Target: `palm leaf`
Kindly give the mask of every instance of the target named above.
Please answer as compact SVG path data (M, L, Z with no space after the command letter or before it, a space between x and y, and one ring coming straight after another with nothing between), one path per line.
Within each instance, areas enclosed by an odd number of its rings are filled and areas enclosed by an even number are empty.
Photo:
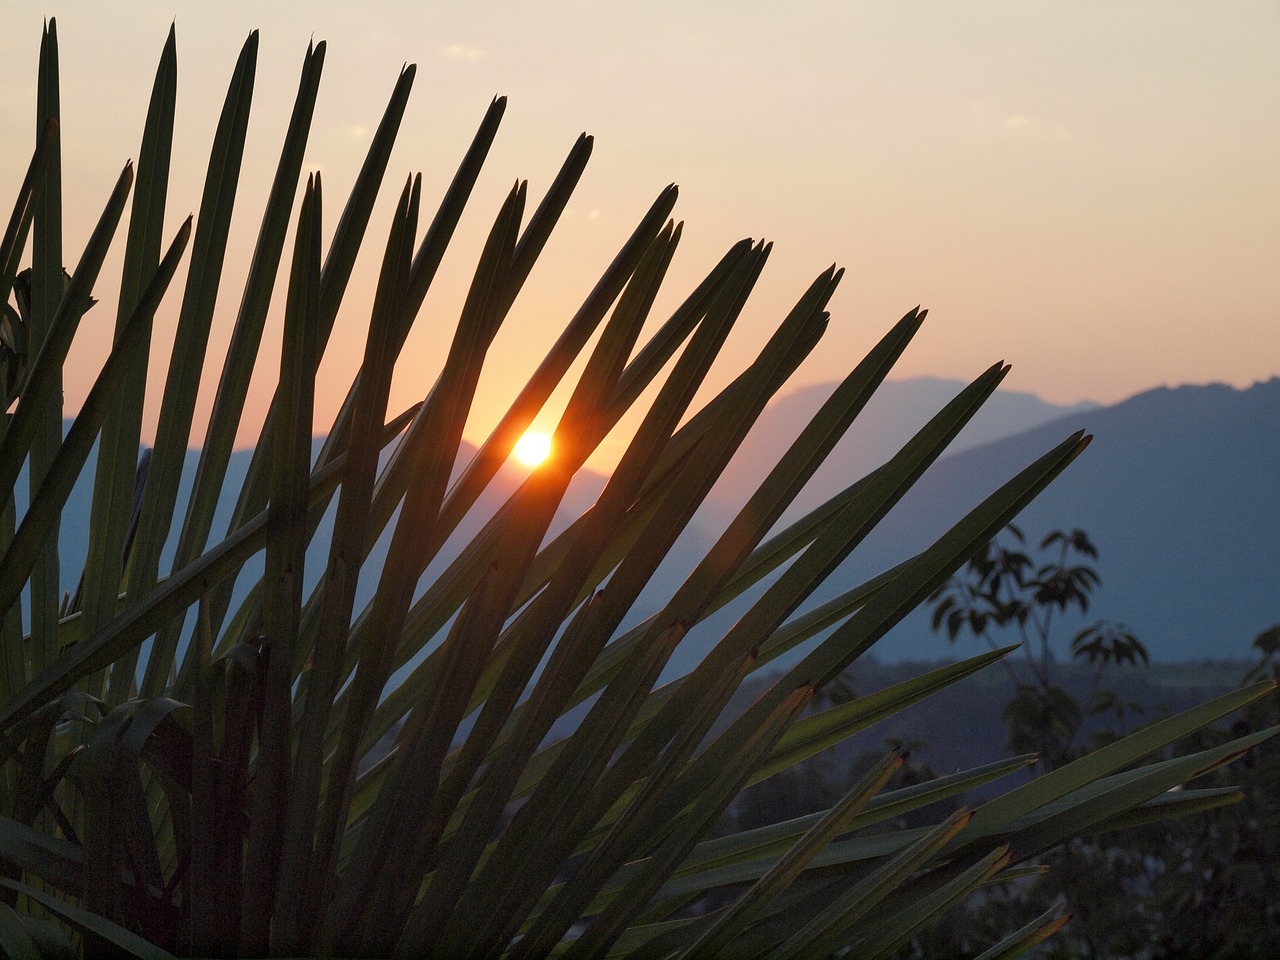
M145 392L145 377L136 374L146 368L150 348L151 314L139 316L140 329L135 333L129 356L122 362L135 375L121 381L113 392L113 403L102 424L90 520L88 554L82 576L83 592L78 605L84 620L84 629L95 630L114 618L122 579L126 537L134 514L134 489ZM143 134L125 252L116 323L116 343L123 342L132 317L144 296L149 279L160 264L176 101L177 64L175 32L171 26L158 67ZM130 676L121 692L121 678L108 698L118 703L127 697L133 679L126 658L116 676ZM159 296L150 306L159 306Z
M81 283L74 295L65 281L62 227L62 164L61 160L59 58L56 20L50 20L43 29L37 80L37 130L45 130L52 123L59 134L50 144L48 158L42 163L34 200L29 323L26 337L34 360L23 391L23 401L35 386L39 391L28 405L30 422L24 425L16 414L5 435L6 447L16 424L21 426L21 453L30 451L29 490L35 490L46 474L62 442L62 363L75 325L89 305L89 293L119 212L115 210L119 184L80 262ZM33 574L31 616L33 670L39 670L55 656L60 584L60 567L56 537L46 543ZM0 490L11 490L19 466L6 460L0 463L3 474ZM48 357L39 381L32 381L41 357Z

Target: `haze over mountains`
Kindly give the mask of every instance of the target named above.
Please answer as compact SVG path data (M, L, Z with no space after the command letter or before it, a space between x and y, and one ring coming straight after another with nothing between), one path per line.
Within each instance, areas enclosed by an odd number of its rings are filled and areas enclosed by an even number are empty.
M1084 528L1102 551L1097 566L1104 580L1088 618L1122 621L1136 632L1157 660L1244 659L1253 637L1280 617L1280 377L1240 390L1222 385L1154 389L1109 407L1086 404L1058 407L1027 394L998 391L941 458L827 583L814 601L829 597L921 550L1004 480L1078 428L1095 436L1088 450L1017 520L1032 542L1054 528ZM832 388L812 386L781 396L767 409L689 531L638 603L635 618L652 613L679 583ZM884 461L964 385L959 382L926 378L885 383L788 514L808 510ZM953 650L918 611L873 648L880 660L935 659L979 652L972 640ZM91 460L66 510L61 537L64 586L72 590L87 548L88 484L94 469ZM684 672L735 616L727 613L685 640L670 671ZM492 510L519 484L523 472L508 467L461 534L477 531L486 505ZM560 523L590 505L605 479L587 474L570 490ZM234 454L215 531L222 531L250 457L242 450ZM1061 650L1081 624L1064 623L1057 634ZM194 473L194 450L186 472ZM314 549L314 567L324 561Z
M1280 618L1280 377L1240 391L1221 384L1153 389L1112 406L1052 411L1016 395L1019 411L1042 420L997 438L991 435L1017 422L1009 401L988 429L978 420L967 448L943 456L834 575L816 599L825 599L928 546L951 523L1025 465L1080 428L1095 437L1087 450L1017 520L1031 543L1056 528L1087 530L1101 552L1097 565L1103 581L1085 621L1061 624L1061 651L1077 629L1100 618L1122 622L1132 628L1159 661L1247 657L1253 637ZM912 425L899 423L893 443L878 430L861 455L852 448L860 439L851 435L833 455L834 470L825 470L806 493L808 507L878 464L908 436ZM875 646L881 659L924 658L979 652L973 643L952 652L919 611ZM963 385L910 381L884 386L897 411L906 408L916 386L932 395L924 406L931 413ZM753 440L756 450L782 449L781 416L761 418L765 434Z
M963 382L924 377L883 383L786 514L783 522L812 510L854 480L869 473L896 453L900 446L963 388ZM706 517L711 526L727 522L798 431L815 414L833 391L835 383L808 386L779 396L766 408L713 492ZM1098 409L1099 404L1087 402L1067 406L1050 404L1031 394L997 390L949 446L947 456L1013 435L1066 416Z

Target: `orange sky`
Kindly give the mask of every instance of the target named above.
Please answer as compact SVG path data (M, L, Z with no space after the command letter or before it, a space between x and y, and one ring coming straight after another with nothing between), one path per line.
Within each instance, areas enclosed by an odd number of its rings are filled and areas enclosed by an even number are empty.
M57 16L62 60L63 152L68 259L74 260L124 160L135 155L157 58L171 19L178 24L179 94L170 218L174 227L196 207L213 129L238 48L251 27L262 33L248 156L210 357L219 357L231 329L268 182L293 97L302 55L311 36L330 43L305 169L323 170L330 231L403 61L420 69L377 214L322 373L322 384L346 384L360 352L389 210L408 171L424 173L424 206L433 210L492 95L509 95L507 116L454 247L402 359L392 403L398 409L422 397L442 356L484 233L512 180L526 177L536 201L581 129L596 135L595 154L571 206L493 350L471 433L496 417L660 188L679 182L685 239L658 307L671 309L735 239L762 236L776 241L773 258L724 355L718 386L746 362L811 278L833 261L848 268L825 343L797 375L797 384L841 377L894 319L919 302L932 317L894 375L970 377L998 358L1014 363L1007 386L1055 401L1114 401L1159 384L1223 381L1239 386L1280 373L1280 113L1280 8L1273 3L1026 3L656 2L622 5L581 2L290 4L139 2L128 7L79 1L8 12L0 47L6 67L0 110L7 146L0 154L0 181L16 190L29 153L41 17ZM115 305L90 314L69 365L67 409L78 406L110 340ZM270 327L253 402L260 417L278 357L277 326ZM156 330L166 357L181 275ZM97 295L112 304L119 261L105 270ZM322 391L318 426L331 417L342 390ZM153 360L151 395L159 396L166 362Z

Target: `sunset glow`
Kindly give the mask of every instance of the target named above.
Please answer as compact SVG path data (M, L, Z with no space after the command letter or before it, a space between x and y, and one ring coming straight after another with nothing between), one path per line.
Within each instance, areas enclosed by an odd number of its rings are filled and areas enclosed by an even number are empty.
M321 232L331 234L364 161L401 63L416 63L416 80L365 235L370 248L385 241L401 175L422 172L422 224L431 218L495 93L511 97L493 152L457 224L458 257L442 263L422 310L437 319L410 332L387 405L399 411L421 400L466 302L472 268L511 183L526 178L531 209L548 188L579 132L596 138L588 170L491 345L464 436L480 445L561 331L557 318L572 317L664 184L681 186L674 217L689 223L652 311L663 320L742 237L777 241L767 266L721 357L724 371L743 368L821 270L835 262L853 273L833 294L825 340L797 369L788 390L834 383L915 303L931 308L930 320L892 375L966 381L1001 356L1014 365L1001 389L1032 393L1052 403L1116 402L1156 386L1219 382L1242 388L1280 373L1280 293L1273 262L1280 235L1280 123L1275 122L1277 8L1271 4L1212 5L1048 4L915 5L832 2L762 5L726 21L724 5L660 1L624 13L613 4L575 5L575 42L566 44L562 24L533 4L414 4L399 0L313 5L301 13L284 5L175 1L122 18L112 4L74 3L59 12L63 259L73 268L125 158L138 156L139 135L160 53L173 18L180 79L165 237L200 203L212 135L238 51L249 30L261 29L252 117L211 331L229 339L258 235L254 211L266 203L298 80L298 63L311 38L330 44L301 176L322 169L325 193ZM316 384L314 432L327 433L343 403L363 350L380 256L357 258ZM0 121L29 140L36 130L35 78L46 4L12 4L1 46L8 76L24 78L0 99ZM79 410L112 344L113 323L92 322L69 351L63 380L66 414ZM255 444L273 394L264 378L253 381L236 446ZM116 312L124 245L117 238L92 296ZM149 367L142 441L153 444L167 365ZM24 181L30 146L0 151L0 179L11 192ZM193 417L191 445L201 444L218 379L212 360ZM171 292L154 317L158 348L169 349L182 299ZM282 340L284 277L264 326L264 350ZM682 56L688 71L655 79L650 69L655 49ZM714 371L694 409L722 385ZM787 145L821 139L824 149L796 152Z
M523 465L532 468L536 467L545 461L550 454L552 445L550 436L544 433L531 431L523 435L515 446L513 453L517 461Z

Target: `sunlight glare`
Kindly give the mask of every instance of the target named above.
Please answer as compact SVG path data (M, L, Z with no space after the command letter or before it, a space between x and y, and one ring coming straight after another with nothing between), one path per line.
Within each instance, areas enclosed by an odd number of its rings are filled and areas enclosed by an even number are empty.
M551 437L544 433L531 431L524 434L516 444L513 452L518 462L528 467L538 467L551 453Z

